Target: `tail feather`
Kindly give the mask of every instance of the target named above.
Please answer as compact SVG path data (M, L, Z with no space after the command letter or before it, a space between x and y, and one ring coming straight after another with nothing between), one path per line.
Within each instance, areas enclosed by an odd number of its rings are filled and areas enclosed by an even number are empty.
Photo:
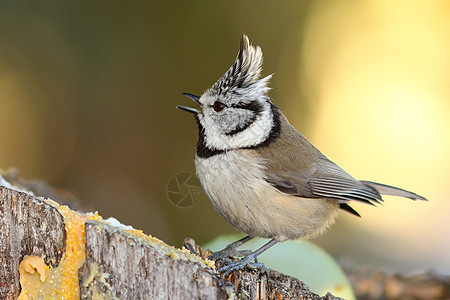
M373 182L369 181L360 181L361 183L365 185L373 188L377 190L380 194L385 195L390 195L403 197L408 198L414 200L421 200L426 201L427 199L423 197L412 192L407 191L403 189L383 184Z

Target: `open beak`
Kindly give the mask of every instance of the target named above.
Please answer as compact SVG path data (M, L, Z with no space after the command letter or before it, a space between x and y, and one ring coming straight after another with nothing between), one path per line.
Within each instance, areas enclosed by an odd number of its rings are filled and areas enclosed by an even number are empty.
M200 113L200 111L196 109L184 106L178 105L176 107L181 110L194 114L196 114ZM201 97L188 93L182 93L182 95L184 95L188 97L201 106L201 103L199 102L199 98Z

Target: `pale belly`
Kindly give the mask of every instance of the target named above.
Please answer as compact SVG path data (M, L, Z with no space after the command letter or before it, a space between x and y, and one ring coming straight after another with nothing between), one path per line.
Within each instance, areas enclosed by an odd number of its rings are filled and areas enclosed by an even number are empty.
M280 192L264 180L264 169L253 157L232 151L205 159L196 157L196 164L197 174L207 195L215 208L229 223L239 230L249 235L270 238L276 238L282 241L288 239L308 238L320 235L334 220L338 212L338 202L334 200L322 199L310 199L287 195Z

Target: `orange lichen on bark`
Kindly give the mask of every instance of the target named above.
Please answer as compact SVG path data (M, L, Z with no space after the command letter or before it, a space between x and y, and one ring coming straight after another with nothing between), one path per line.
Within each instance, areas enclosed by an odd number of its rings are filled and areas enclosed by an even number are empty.
M50 268L44 264L43 259L38 257L29 257L24 259L20 264L24 268L20 274L20 281L22 289L19 299L46 299L50 298L65 299L79 299L79 288L78 269L84 264L86 255L85 250L85 222L88 220L101 220L101 217L96 213L93 215L84 215L74 211L70 210L67 206L63 206L51 200L46 200L47 203L55 207L63 216L65 221L66 239L66 248L62 258L59 264L56 268ZM37 273L33 274L35 269L40 276L36 282Z
M43 258L39 257L27 257L21 263L19 268L20 276L20 281L22 289L19 299L80 299L80 293L79 270L84 264L86 259L85 242L85 225L86 221L93 220L99 221L104 224L111 223L102 219L97 213L93 214L82 214L72 210L66 206L57 203L51 200L45 200L46 203L58 209L59 213L64 217L65 229L66 233L65 250L63 255L57 267L52 268L46 265ZM144 234L141 230L118 228L116 229L140 241L145 244L154 245L168 256L177 259L199 262L204 266L215 267L212 261L204 260L185 249L180 250L166 244L160 240L149 235ZM95 276L102 275L101 268L95 264L95 268L90 265L92 275L85 280L82 284L88 286ZM94 294L99 299L108 299L107 295L103 295L104 291L95 291ZM97 278L104 278L100 276Z
M49 268L41 257L37 256L26 256L21 262L19 266L20 282L22 291L18 298L20 300L32 299L36 297L36 291L41 284L46 281L46 274Z

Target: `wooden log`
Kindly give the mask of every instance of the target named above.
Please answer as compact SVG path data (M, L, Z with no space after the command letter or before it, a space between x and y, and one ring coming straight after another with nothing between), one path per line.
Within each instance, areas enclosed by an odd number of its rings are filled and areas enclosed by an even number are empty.
M267 279L266 274L255 271L235 271L225 280L215 273L213 262L205 260L184 249L176 249L155 238L148 236L137 230L129 230L109 224L96 215L84 215L60 206L55 202L36 197L27 193L14 190L9 187L0 186L0 299L17 299L20 293L43 298L49 297L71 299L267 299L338 299L329 294L323 298L311 292L306 285L297 279L272 271ZM19 265L29 257L40 259L49 266L49 270L42 269L31 263L19 273ZM36 277L35 282L25 291L20 288L26 276ZM31 289L42 289L37 292Z
M171 247L154 238L147 237L142 234L131 232L126 232L117 228L98 221L87 221L86 226L86 261L80 271L81 293L81 299L91 299L101 291L103 295L113 298L126 299L228 299L233 293L232 286L217 276L212 269L199 258L193 256L189 253Z
M33 255L42 257L46 264L53 267L57 267L65 249L65 241L66 235L63 216L58 213L57 209L28 194L0 186L0 293L1 299L17 299L20 292L19 275L19 264L25 256Z

